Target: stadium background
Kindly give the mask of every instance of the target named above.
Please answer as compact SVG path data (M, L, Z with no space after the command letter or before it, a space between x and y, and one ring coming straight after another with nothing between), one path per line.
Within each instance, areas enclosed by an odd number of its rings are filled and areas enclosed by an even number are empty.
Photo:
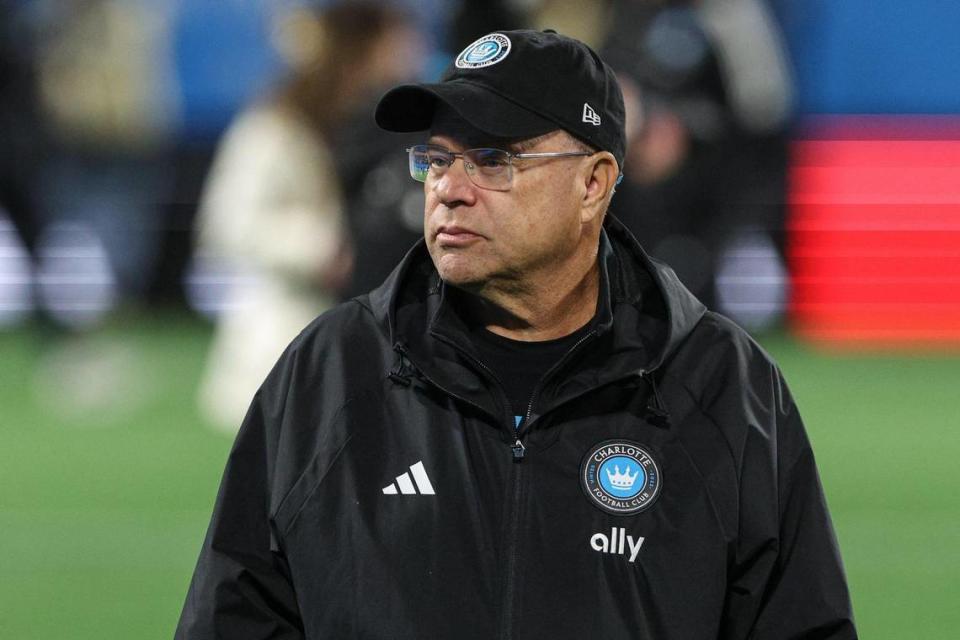
M792 127L788 232L791 297L785 322L756 333L784 369L809 427L846 563L859 627L863 638L950 638L960 626L960 508L954 493L960 477L960 402L960 74L959 5L931 0L906 3L890 0L796 0L769 3L783 31L794 71L797 116ZM87 292L85 311L64 326L35 312L40 303L23 298L24 270L11 226L0 216L3 319L0 349L0 638L170 638L201 541L231 438L204 425L195 398L213 327L203 315L166 299L159 284L143 295L122 297L88 272L85 279L63 280L68 293ZM266 33L274 3L244 0L229 17L217 12L213 0L169 4L181 31L169 65L179 82L157 76L149 81L176 87L176 121L140 123L191 145L215 139L240 105L279 73ZM136 167L124 166L90 196L135 206L156 184L138 182ZM41 1L25 12L35 22L56 14L58 3ZM424 15L439 21L441 3L419 3ZM89 187L89 174L60 184ZM433 70L449 55L437 50ZM232 63L246 73L223 73ZM217 55L218 65L202 64Z

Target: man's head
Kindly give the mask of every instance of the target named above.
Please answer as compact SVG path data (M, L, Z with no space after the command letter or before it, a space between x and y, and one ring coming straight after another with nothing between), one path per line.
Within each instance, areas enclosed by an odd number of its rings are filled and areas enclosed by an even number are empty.
M426 183L425 238L434 262L446 282L467 288L522 286L533 275L567 271L571 264L590 264L595 257L600 226L618 176L624 152L623 98L612 71L584 44L552 32L511 31L487 35L466 48L448 68L439 84L398 86L383 97L377 109L376 119L383 128L395 131L429 131L426 143L440 148L436 154L411 154L411 173ZM510 152L492 158L458 154L476 148L492 148ZM508 163L498 171L495 182L485 168L487 164ZM530 154L551 154L543 157L524 157Z

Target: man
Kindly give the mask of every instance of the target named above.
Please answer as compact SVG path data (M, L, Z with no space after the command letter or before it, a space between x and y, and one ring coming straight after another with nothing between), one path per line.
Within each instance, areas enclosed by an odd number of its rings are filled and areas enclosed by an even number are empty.
M704 309L664 266L650 260L622 226L606 214L624 155L623 100L611 70L586 45L552 32L511 31L487 35L463 50L438 84L398 87L383 97L376 112L379 125L394 131L428 130L426 141L408 151L411 175L425 184L425 236L380 288L324 314L293 342L255 397L229 460L213 517L178 629L178 638L461 638L855 639L844 575L808 440L781 375L765 353L732 323Z

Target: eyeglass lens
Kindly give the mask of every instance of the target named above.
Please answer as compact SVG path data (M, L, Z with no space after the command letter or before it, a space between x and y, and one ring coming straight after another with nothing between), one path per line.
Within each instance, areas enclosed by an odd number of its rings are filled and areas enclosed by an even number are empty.
M466 150L461 154L454 153L444 148L430 145L416 145L409 150L410 175L417 181L425 182L428 176L439 178L450 168L458 156L462 156L465 171L473 183L482 188L495 189L505 189L510 187L512 175L509 153L503 150L486 148Z

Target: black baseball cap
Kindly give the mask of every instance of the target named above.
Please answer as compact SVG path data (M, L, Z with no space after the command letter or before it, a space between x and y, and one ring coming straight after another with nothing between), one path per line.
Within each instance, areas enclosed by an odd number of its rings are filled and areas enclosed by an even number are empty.
M424 131L431 127L438 99L446 104L477 129L493 136L507 138L533 137L560 128L600 150L610 151L622 169L626 143L623 95L612 69L586 44L553 31L514 30L490 33L467 46L446 69L438 83L401 85L387 92L378 103L375 115L379 127L394 132Z

